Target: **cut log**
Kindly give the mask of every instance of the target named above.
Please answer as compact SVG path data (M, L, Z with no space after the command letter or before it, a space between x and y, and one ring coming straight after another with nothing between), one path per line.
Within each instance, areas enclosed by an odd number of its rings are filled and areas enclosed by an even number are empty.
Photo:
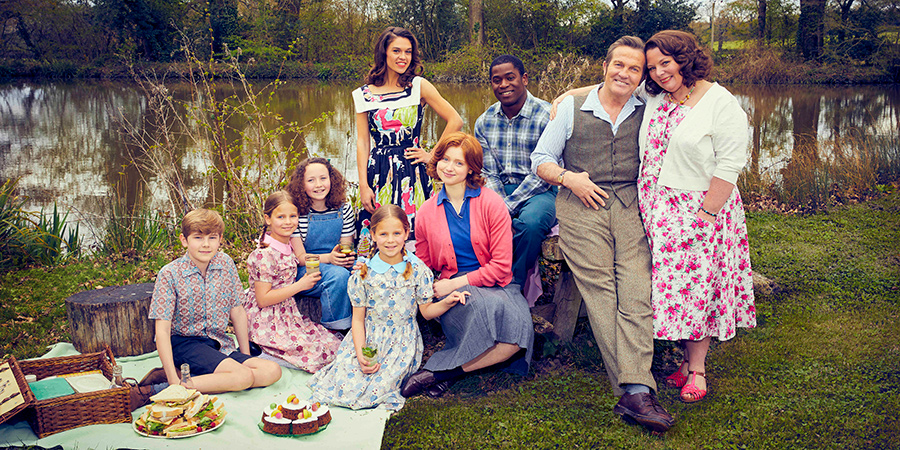
M69 297L65 301L73 345L80 353L91 353L105 350L104 344L108 344L116 357L138 355L155 351L154 335L155 331L153 321L148 318L150 303L154 286L153 282L131 285L110 287L77 293Z
M578 317L586 315L586 311L580 294L577 288L571 271L565 262L564 256L559 247L559 236L546 237L542 242L542 255L546 260L560 264L559 276L554 285L553 303L555 307L552 320L553 332L560 341L567 342L572 340Z

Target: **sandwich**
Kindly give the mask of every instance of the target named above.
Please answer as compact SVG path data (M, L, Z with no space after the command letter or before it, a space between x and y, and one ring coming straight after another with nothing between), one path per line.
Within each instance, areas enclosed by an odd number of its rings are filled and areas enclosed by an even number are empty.
M222 405L216 406L217 397L199 393L193 389L187 389L179 385L169 387L150 398L154 403L147 406L146 410L134 423L139 432L154 436L177 437L190 435L214 428L221 423L226 413Z

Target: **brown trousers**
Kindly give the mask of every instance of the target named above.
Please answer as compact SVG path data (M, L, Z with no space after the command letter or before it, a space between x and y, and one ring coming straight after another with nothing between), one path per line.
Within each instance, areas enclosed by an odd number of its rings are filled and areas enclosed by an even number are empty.
M556 199L556 212L559 223L560 247L586 305L590 323L615 395L623 395L622 384L643 384L656 391L656 383L650 372L653 355L653 338L651 296L651 257L637 202L626 208L614 194L605 200L608 207L595 210L584 206L580 199L568 189L561 189Z

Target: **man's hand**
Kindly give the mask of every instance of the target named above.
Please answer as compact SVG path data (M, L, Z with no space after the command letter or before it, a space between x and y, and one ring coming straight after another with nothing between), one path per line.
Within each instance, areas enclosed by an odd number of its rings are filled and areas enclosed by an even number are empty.
M609 195L604 190L600 188L591 181L587 172L576 173L568 172L565 176L563 186L569 189L580 198L584 205L599 211L601 206L605 206L604 198L608 199Z

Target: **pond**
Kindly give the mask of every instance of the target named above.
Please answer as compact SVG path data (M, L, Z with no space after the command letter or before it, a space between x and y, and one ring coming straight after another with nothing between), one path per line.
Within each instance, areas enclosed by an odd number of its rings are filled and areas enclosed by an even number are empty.
M31 198L26 207L36 211L56 204L95 231L109 214L110 198L121 198L130 206L140 202L162 209L167 196L151 176L141 177L120 134L119 116L138 126L147 127L148 101L135 83L102 81L41 81L19 80L0 85L0 180L18 178L20 192ZM765 184L797 191L809 177L808 169L823 161L850 158L863 165L875 163L857 154L861 142L893 146L894 165L900 118L900 88L895 85L872 86L729 86L752 119L751 161L742 177L741 188ZM356 181L355 132L350 92L357 83L343 82L326 83L290 81L277 90L269 105L286 119L305 125L329 110L334 112L299 136L311 155L328 157L352 181ZM487 84L436 84L440 92L457 109L470 133L477 117L495 100ZM181 159L187 193L193 197L215 201L220 194L208 191L205 173L210 164L195 151L201 144L182 142L187 156ZM444 126L431 110L427 110L423 128L424 140L434 143ZM174 98L187 98L186 86L170 85ZM532 93L539 92L537 82L530 85Z

